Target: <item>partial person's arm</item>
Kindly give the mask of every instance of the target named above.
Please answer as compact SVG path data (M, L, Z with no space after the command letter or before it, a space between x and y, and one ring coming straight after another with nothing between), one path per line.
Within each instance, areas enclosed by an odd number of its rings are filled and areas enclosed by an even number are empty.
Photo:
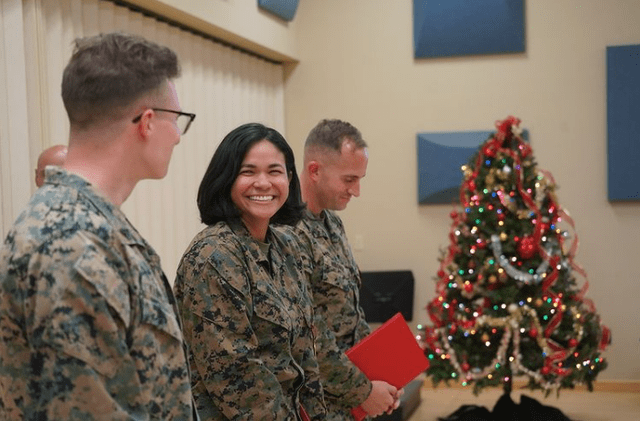
M316 347L313 342L315 337L314 329L310 326L304 328L309 332L309 337L301 339L300 344L296 347L301 357L301 366L304 372L305 379L305 383L300 391L300 400L309 415L311 420L320 421L326 419L326 409L323 397L323 390L321 385L318 362L316 356Z
M324 291L319 291L322 280L322 270L315 261L314 252L319 252L310 233L305 229L300 228L295 230L301 251L301 257L307 281L307 286L311 292L314 303L314 323L316 327L317 358L320 368L320 376L325 396L339 400L342 406L349 408L358 406L369 396L372 387L371 383L364 373L356 367L338 347L335 335L332 329L327 323L327 306L325 301L332 299L324 295Z
M299 286L302 298L299 305L304 317L301 335L294 347L294 352L299 356L305 377L305 383L300 392L300 400L305 408L311 420L322 421L326 419L326 408L323 396L323 389L321 384L317 354L317 341L318 330L315 325L312 293L306 280L303 260L304 258L296 235L290 227L283 227L279 230L287 234L283 239L283 254L292 268L292 273L296 277L292 280Z
M344 296L347 292L332 284L325 281L323 271L328 270L322 262L323 258L321 248L316 245L312 236L306 229L301 228L296 231L301 246L304 266L309 284L313 291L315 315L315 322L318 329L318 357L323 387L326 396L331 396L343 406L347 408L353 408L362 405L364 410L373 417L394 409L399 403L396 397L397 389L391 385L382 381L371 382L359 368L355 366L338 345L336 336L334 332L335 326L330 326L327 321L335 319L337 313L348 299ZM369 333L368 325L362 320L354 326L359 338ZM353 320L360 318L359 314L354 314ZM354 304L353 313L358 311Z

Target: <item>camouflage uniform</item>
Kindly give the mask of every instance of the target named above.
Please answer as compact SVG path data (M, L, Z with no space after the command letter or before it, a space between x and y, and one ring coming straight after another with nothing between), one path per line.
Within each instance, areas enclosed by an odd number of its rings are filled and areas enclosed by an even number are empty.
M173 295L160 266L159 258L121 212L103 197L84 179L58 168L47 168L44 186L36 192L9 232L0 251L0 330L2 337L0 352L0 419L7 420L189 420L197 418L191 394L186 352Z
M370 333L370 329L365 320L364 313L359 303L360 273L351 251L341 219L333 212L324 209L317 218L307 209L303 218L295 228L305 252L303 259L311 273L310 280L313 293L316 323L319 330L318 347L318 357L321 379L327 404L328 420L338 420L353 419L350 413L350 408L358 406L367 398L371 391L371 383L367 378L343 353Z
M304 281L299 258L298 244L290 237L269 229L266 244L255 240L240 221L218 223L205 229L196 236L182 258L174 287L185 323L185 337L190 347L190 363L193 370L192 388L202 420L297 420L300 402L313 420L325 420L325 410L314 346L312 302Z

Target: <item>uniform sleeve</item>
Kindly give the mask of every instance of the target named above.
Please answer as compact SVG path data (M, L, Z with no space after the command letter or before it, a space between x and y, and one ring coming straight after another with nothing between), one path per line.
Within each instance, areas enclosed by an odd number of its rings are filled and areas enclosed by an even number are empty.
M282 420L293 419L293 411L276 377L257 357L258 341L251 325L251 294L246 272L241 261L230 251L226 253L217 253L215 268L209 258L200 265L184 257L178 272L176 286L180 285L181 308L185 329L185 336L190 347L192 367L221 412L229 419Z
M305 272L304 254L301 250L299 241L293 232L289 231L293 236L294 242L291 246L291 257L297 259L300 270L297 271L299 285L301 292L303 304L301 307L307 310L309 317L305 316L303 333L297 346L301 353L301 365L304 371L305 379L305 383L300 393L300 399L312 420L320 421L326 419L326 406L324 400L324 393L321 383L318 360L317 359L317 342L318 330L315 324L312 297L312 292L304 274Z
M299 226L297 237L300 243L303 265L305 269L307 281L313 297L314 311L314 322L317 333L317 355L320 371L320 377L325 396L347 408L359 406L370 395L372 384L363 372L356 367L339 347L332 327L326 322L334 317L328 313L332 310L329 297L322 287L322 258L314 255L322 253L307 230Z
M144 417L146 408L139 401L137 370L128 353L126 331L130 315L130 301L128 288L114 268L118 257L99 242L78 241L77 236L70 240L56 240L47 249L33 255L29 263L25 306L26 337L32 352L21 376L29 380L23 384L30 403L22 406L26 409L25 419L105 420L128 420L134 415Z
M325 395L332 398L343 406L350 408L355 407L364 402L371 392L372 384L365 374L352 363L344 352L340 351L337 345L335 336L326 323L326 316L321 313L315 312L315 322L318 329L317 349L322 383Z
M312 420L320 421L326 419L326 408L323 397L323 389L321 385L319 369L316 353L317 346L315 345L316 335L312 332L316 331L310 326L304 330L308 333L298 346L301 354L301 366L304 372L305 382L300 392L300 400Z

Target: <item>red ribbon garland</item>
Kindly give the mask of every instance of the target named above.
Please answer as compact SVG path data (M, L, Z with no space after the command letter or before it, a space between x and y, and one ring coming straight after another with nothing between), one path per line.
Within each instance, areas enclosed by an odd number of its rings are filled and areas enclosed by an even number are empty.
M500 146L505 140L513 137L518 143L518 147L525 157L530 150L520 136L509 136L510 129L520 123L520 119L510 116L505 121L496 121L497 132L478 153L472 175L463 181L460 191L460 202L466 207L470 205L471 196L477 195L475 181L486 152L491 152L491 156L501 152L513 158L516 175L516 188L525 203L535 213L536 221L533 231L534 244L539 244L545 229L540 210L531 196L524 188L521 160L515 151ZM566 358L568 350L552 342L549 338L562 319L562 300L550 289L558 277L558 265L560 258L556 256L552 257L541 248L541 255L544 260L548 261L553 270L546 278L542 286L543 293L549 296L558 303L557 312L545 329L544 334L554 353L547 357L547 365ZM585 278L585 283L576 296L577 300L582 301L591 311L596 312L592 300L583 300L588 288L588 282L586 272L573 261L579 244L573 220L561 207L556 204L558 209L556 215L560 218L564 218L574 230L575 237L567 257L572 268ZM464 219L458 213L454 218L449 235L451 243L448 254L441 262L439 271L445 273L436 286L440 296L444 298L444 293L449 279L445 271L446 267L452 262L455 254L461 250L457 246L454 231ZM440 327L444 325L443 318L436 316L436 312L441 314L442 306L438 297L428 305L428 313L435 326ZM610 340L610 330L603 325L600 348L604 349ZM556 367L554 371L561 376L570 374L571 370ZM503 191L497 192L502 205L508 207ZM555 181L549 172L541 170L544 176L551 180L554 185ZM451 304L447 315L451 321L454 315L454 310ZM561 235L556 235L558 242L562 250L564 241ZM433 331L432 341L438 335Z

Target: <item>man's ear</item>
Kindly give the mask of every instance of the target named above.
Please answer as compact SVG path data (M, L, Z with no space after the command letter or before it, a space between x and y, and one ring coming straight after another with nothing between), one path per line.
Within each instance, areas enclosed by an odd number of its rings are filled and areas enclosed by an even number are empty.
M146 139L149 137L152 131L155 127L155 124L152 119L154 112L152 109L146 109L142 114L140 119L137 123L137 132L141 138Z
M318 176L319 178L320 163L316 161L309 161L307 164L307 170L309 175L312 180L317 180Z

